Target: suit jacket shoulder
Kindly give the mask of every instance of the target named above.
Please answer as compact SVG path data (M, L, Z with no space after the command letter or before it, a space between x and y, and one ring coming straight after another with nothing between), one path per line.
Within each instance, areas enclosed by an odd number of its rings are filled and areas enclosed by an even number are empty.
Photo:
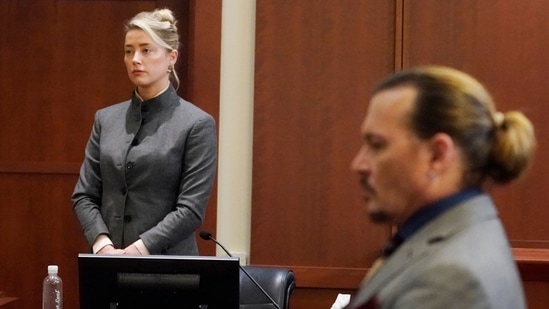
M390 257L379 271L368 282L364 282L353 303L363 303L375 297L381 308L441 308L459 304L459 308L524 308L525 304L520 278L510 250L506 235L491 199L486 194L471 199L457 206L430 222L409 239Z

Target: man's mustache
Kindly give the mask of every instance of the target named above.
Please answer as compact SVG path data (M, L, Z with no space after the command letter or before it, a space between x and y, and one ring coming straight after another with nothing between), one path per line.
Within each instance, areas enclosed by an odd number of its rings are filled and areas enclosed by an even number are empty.
M360 180L360 184L362 188L370 194L372 195L375 194L375 190L371 184L369 183L367 178L365 177L361 177Z

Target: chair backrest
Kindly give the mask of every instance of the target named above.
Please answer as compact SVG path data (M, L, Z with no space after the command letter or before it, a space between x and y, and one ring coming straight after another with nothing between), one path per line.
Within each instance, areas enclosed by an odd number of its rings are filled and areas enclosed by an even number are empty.
M282 309L288 309L291 295L295 286L295 276L292 270L286 268L255 266L243 266L250 275L269 295ZM268 309L277 308L271 302L242 270L240 272L240 309Z

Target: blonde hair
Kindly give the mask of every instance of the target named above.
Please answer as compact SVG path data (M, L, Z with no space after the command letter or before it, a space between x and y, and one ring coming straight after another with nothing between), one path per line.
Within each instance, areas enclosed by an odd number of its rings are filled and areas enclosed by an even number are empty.
M125 30L126 34L130 30L139 29L145 31L153 40L157 44L165 48L169 52L174 50L178 51L180 46L179 37L177 26L177 21L173 13L170 9L165 8L147 12L140 12L125 24ZM176 89L179 87L180 81L175 70L175 68L171 67L170 78Z
M419 138L427 139L440 132L448 134L461 148L466 158L468 169L465 173L465 185L480 185L489 178L496 184L505 184L519 177L531 163L536 144L534 129L532 124L521 112L515 111L505 113L497 112L492 98L484 86L468 74L451 68L438 66L424 66L409 69L399 72L382 81L375 89L374 93L403 85L410 85L418 91L413 111L410 116L410 127Z

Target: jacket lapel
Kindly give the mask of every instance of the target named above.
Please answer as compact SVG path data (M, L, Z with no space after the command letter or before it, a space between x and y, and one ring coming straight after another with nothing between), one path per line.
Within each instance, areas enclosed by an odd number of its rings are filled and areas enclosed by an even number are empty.
M481 195L453 208L428 224L409 239L404 242L385 262L376 273L371 276L369 280L365 280L361 283L359 291L351 301L350 308L364 308L356 305L359 304L372 304L377 303L377 299L376 294L385 286L408 268L413 267L416 263L420 263L433 247L433 244L448 240L455 234L469 226L476 223L497 217L497 212L490 198L486 195ZM379 308L377 307L363 307L366 308Z

